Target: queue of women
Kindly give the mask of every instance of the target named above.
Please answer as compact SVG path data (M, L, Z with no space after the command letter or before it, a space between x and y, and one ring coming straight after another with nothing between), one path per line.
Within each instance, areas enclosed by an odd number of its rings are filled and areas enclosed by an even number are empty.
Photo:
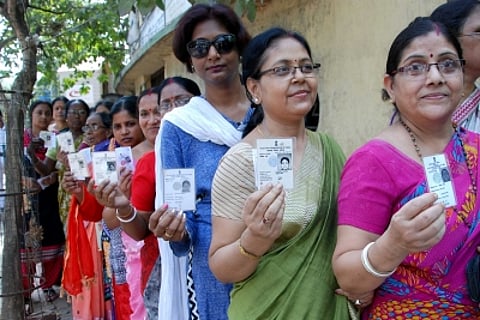
M88 148L95 152L132 147L134 169L120 168L117 181L78 180L70 170L66 152L58 149L46 150L37 136L52 120L52 104L43 102L31 104L31 129L26 137L28 171L23 182L34 191L38 177L46 177L46 185L35 192L42 227L50 233L42 241L44 252L45 282L43 288L50 299L57 298L51 289L63 267L62 287L71 298L73 319L471 319L480 317L480 243L478 186L480 135L480 92L475 80L480 77L480 2L473 0L454 1L439 6L430 17L417 17L394 38L387 57L382 98L394 105L391 124L346 159L339 145L330 135L306 129L305 118L317 99L319 64L302 34L274 26L252 38L231 8L221 5L194 4L180 19L173 38L173 53L183 64L203 81L203 93L194 81L175 76L135 97L122 97L112 105L99 105L92 114L84 101L61 101L66 105L63 113L53 105L55 120L51 130L72 132L76 148ZM289 155L277 155L289 163L272 178L293 172L292 185L274 179L259 186L259 141L290 141ZM179 204L166 195L166 180L170 171L191 172L193 194L189 205ZM70 200L66 214L61 215L63 198ZM66 243L59 219L65 216Z

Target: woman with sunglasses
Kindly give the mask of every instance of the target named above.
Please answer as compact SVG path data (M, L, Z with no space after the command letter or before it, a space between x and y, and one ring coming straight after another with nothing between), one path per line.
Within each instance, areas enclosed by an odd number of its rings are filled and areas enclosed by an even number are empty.
M463 90L463 70L462 49L456 37L443 25L430 18L417 18L398 34L389 50L384 78L384 98L392 102L397 114L395 122L353 153L344 166L341 178L338 199L338 222L337 241L332 264L340 287L351 294L351 298L359 308L364 308L363 319L479 319L478 295L470 295L467 286L467 262L475 256L480 237L478 225L479 199L478 195L480 135L452 124L451 117L457 106ZM373 291L375 296L369 306L362 297L363 293ZM478 264L473 279L478 281Z
M239 17L227 6L217 4L211 5L199 4L191 7L178 22L173 40L173 49L177 58L186 65L187 71L196 73L203 81L205 89L204 96L192 98L186 106L174 110L166 115L162 122L162 128L156 143L157 169L156 211L150 217L149 226L153 233L162 239L160 251L162 255L162 289L160 300L164 291L184 299L187 294L185 287L175 290L170 287L163 277L173 272L185 272L187 268L184 264L185 257L190 254L189 264L196 296L192 295L192 290L188 291L191 305L189 318L195 319L199 315L201 319L227 319L227 310L231 285L222 283L215 278L208 266L208 252L211 236L211 183L219 160L228 149L240 140L243 129L252 112L251 106L240 80L239 70L240 54L250 38ZM162 186L161 170L176 168L195 168L196 210L180 214L166 203L162 199ZM171 254L170 248L179 259L167 260L167 254ZM165 317L178 319L178 313ZM184 276L180 276L179 281L185 282Z
M432 19L440 22L447 26L450 30L458 39L462 47L464 58L466 62L464 69L464 89L462 98L459 105L453 115L452 120L459 125L469 130L476 132L480 132L480 81L475 82L480 76L480 1L476 0L463 0L461 1L450 1L436 8L431 15Z

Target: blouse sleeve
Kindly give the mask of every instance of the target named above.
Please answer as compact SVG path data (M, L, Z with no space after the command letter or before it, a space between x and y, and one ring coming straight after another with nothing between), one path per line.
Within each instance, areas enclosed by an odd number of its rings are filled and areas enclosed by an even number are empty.
M154 211L155 191L155 175L153 174L155 169L155 154L153 151L144 155L138 160L132 180L131 197L132 206L141 211L150 212Z
M252 151L251 146L245 143L240 143L229 150L221 160L214 177L212 188L212 215L237 220L242 220L242 209L248 196L256 190L255 184Z
M382 234L388 226L393 212L396 195L395 184L390 174L383 164L388 160L381 158L381 150L374 150L368 146L355 151L347 161L344 167L341 177L338 199L338 208L339 212L338 225L350 225L377 234Z

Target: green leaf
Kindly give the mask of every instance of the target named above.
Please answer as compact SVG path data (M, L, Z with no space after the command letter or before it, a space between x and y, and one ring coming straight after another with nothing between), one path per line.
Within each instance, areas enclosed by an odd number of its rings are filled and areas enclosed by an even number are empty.
M156 0L155 2L158 7L162 10L165 10L165 6L163 1L161 0Z
M236 14L241 17L242 15L243 17L244 9L244 4L243 0L237 0L236 2L235 0L234 8L233 8Z
M247 16L248 20L252 22L255 20L256 16L256 7L255 0L249 0L246 5Z
M103 83L108 81L108 79L109 79L107 74L103 73L101 73L97 78L98 81Z

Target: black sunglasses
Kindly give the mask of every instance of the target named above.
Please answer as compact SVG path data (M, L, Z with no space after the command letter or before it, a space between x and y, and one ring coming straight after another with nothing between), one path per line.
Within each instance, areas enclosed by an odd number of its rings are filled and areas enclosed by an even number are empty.
M232 34L224 34L216 36L213 41L202 38L190 41L187 45L187 50L191 57L198 58L202 58L208 55L208 52L211 46L213 45L219 54L225 54L230 52L234 49L235 45L235 36Z

